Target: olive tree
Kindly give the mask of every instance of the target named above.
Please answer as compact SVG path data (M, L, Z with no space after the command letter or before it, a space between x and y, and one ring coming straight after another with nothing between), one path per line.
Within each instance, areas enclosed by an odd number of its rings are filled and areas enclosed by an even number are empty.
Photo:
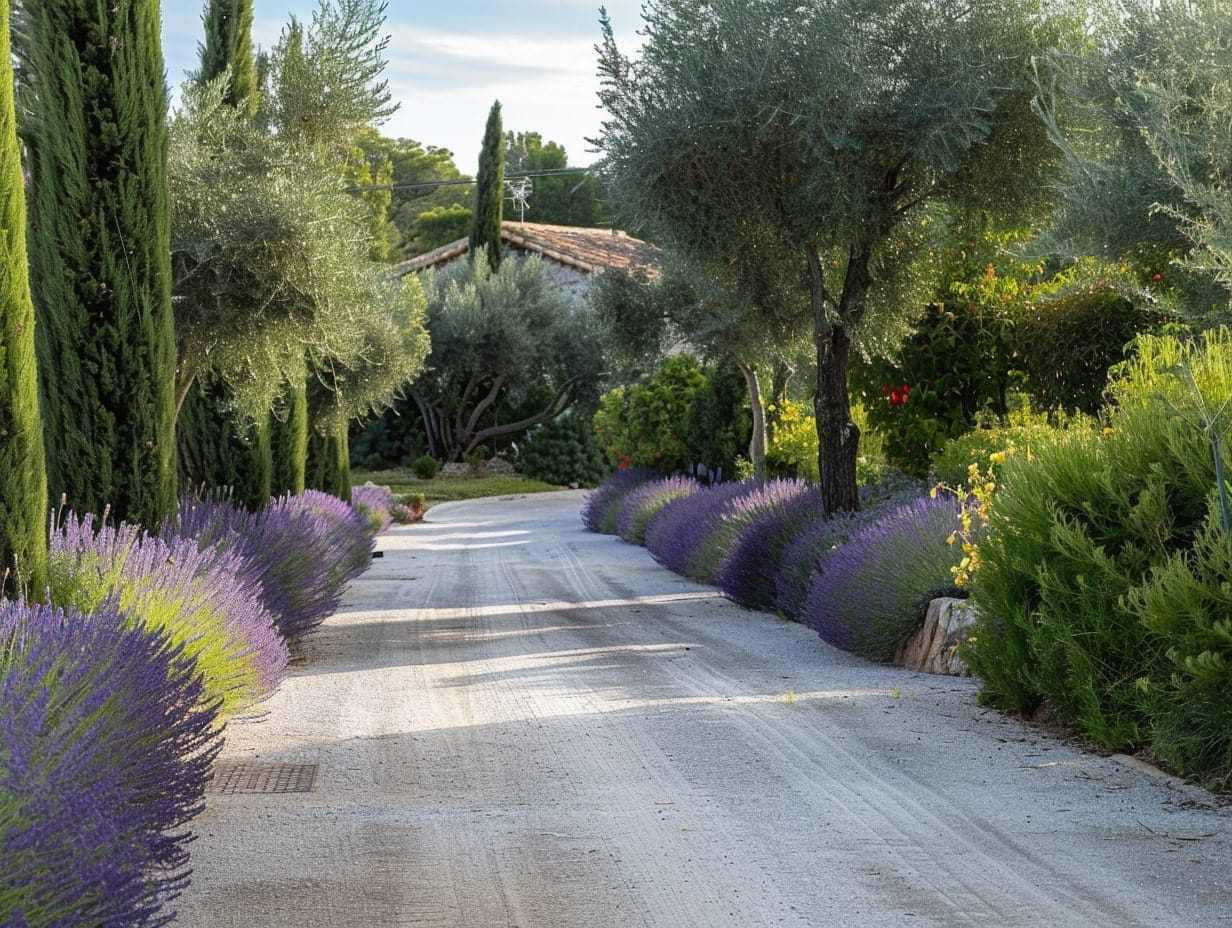
M596 399L604 365L600 339L589 307L566 302L536 257L525 261L505 260L495 272L483 261L463 261L439 271L423 275L431 348L424 373L411 384L410 393L423 421L431 455L445 461L458 461L484 443L505 436L515 436L559 416L577 402ZM531 411L514 421L494 422L491 413L505 397Z
M1227 154L1232 143L1232 97L1226 79L1232 60L1226 39L1232 28L1232 10L1216 0L1108 0L1093 7L1095 26L1091 42L1053 55L1047 81L1041 81L1040 110L1068 165L1061 211L1051 235L1058 249L1071 254L1089 253L1129 263L1138 300L1160 301L1201 324L1230 321L1229 296L1232 291L1232 202Z
M824 0L806 5L789 0L653 0L643 9L645 44L637 61L621 55L605 13L599 52L600 100L607 113L599 139L602 170L628 225L705 262L736 266L762 245L797 255L791 275L808 299L817 361L815 409L823 497L828 511L857 509L856 464L859 433L851 418L846 375L855 340L924 301L901 299L901 290L915 286L916 252L931 213L941 209L1013 211L1034 204L1056 156L1033 109L1032 60L1053 43L1059 24L1040 2L1005 4L964 0Z

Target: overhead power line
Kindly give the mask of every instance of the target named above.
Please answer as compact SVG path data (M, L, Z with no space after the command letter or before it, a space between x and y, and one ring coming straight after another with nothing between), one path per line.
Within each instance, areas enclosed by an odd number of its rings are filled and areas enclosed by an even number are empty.
M384 184L356 185L345 188L345 192L356 193L379 191L430 189L441 187L473 184L477 181L473 178L430 181L409 184ZM547 169L536 171L505 175L505 180L590 173L592 169L583 167L567 168Z

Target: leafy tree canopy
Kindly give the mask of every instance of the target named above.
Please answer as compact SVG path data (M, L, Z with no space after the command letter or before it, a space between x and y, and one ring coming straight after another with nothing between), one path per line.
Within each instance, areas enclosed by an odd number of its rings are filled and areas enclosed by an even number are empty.
M1232 10L1216 0L1108 0L1091 10L1095 28L1089 41L1054 52L1041 82L1040 108L1053 139L1065 154L1069 171L1062 189L1062 210L1051 236L1057 249L1067 254L1094 254L1108 261L1127 260L1155 298L1170 301L1176 309L1206 323L1228 320L1232 278L1232 249L1227 245L1232 209L1227 153L1232 145L1232 101L1226 80L1232 61L1226 37L1232 32ZM1166 278L1169 287L1150 286ZM1130 299L1143 297L1141 288Z
M902 316L902 291L919 285L917 253L935 212L944 206L962 211L1017 212L1042 209L1042 192L1055 156L1032 109L1031 61L1055 42L1060 26L1042 3L973 4L956 0L838 0L802 6L791 0L718 0L702 5L680 0L660 0L646 8L642 57L636 61L621 56L604 13L600 52L601 101L609 115L598 143L613 199L631 225L707 264L751 268L753 251L798 255L791 277L808 295L818 360L816 411L823 492L828 510L856 508L855 465L859 433L851 421L845 374L853 342L865 326Z
M170 166L174 284L178 357L177 386L181 397L197 374L208 370L233 386L238 404L256 416L270 407L286 381L302 377L304 352L348 374L342 379L353 392L340 408L366 407L380 400L365 388L382 381L389 390L417 374L424 355L422 321L416 321L418 295L408 286L391 286L369 256L372 241L362 201L345 192L337 170L297 145L262 129L225 102L226 79L185 87L182 107L171 123ZM374 347L374 341L409 340L409 350ZM379 378L371 366L378 356L391 367Z
M442 460L457 460L495 437L520 434L538 424L555 418L575 403L594 403L605 364L592 314L585 305L571 305L562 298L538 259L504 261L495 273L483 262L459 261L443 270L423 274L431 348L425 371L411 386L410 392L424 420L431 455ZM538 392L546 398L535 411L514 422L493 422L488 414L503 396L520 403Z
M533 188L525 218L531 222L584 227L596 227L611 223L602 199L602 190L596 175L579 170L575 173L532 177ZM561 170L569 167L566 149L557 143L544 140L538 132L507 132L505 138L506 153L505 157L506 175L512 177L519 174ZM518 210L511 204L506 210L509 218L521 218Z

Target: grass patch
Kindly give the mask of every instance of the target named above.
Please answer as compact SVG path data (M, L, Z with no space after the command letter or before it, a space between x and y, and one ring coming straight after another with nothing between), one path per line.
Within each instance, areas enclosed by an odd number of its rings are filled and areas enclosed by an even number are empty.
M357 486L369 481L375 484L388 486L395 497L422 493L427 509L438 503L479 498L555 491L567 488L515 475L481 475L451 476L441 475L425 480L417 478L408 470L398 469L373 472L352 469L352 483Z

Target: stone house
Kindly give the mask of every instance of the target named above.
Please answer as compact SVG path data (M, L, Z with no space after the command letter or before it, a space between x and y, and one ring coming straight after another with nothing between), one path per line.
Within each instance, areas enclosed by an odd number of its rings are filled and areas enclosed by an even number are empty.
M615 229L575 227L503 220L501 230L503 259L524 260L533 256L541 258L548 274L571 302L579 302L585 293L592 275L610 268L629 269L640 267L650 270L654 265L653 246ZM469 240L464 238L393 266L394 273L401 276L448 264L469 253Z

